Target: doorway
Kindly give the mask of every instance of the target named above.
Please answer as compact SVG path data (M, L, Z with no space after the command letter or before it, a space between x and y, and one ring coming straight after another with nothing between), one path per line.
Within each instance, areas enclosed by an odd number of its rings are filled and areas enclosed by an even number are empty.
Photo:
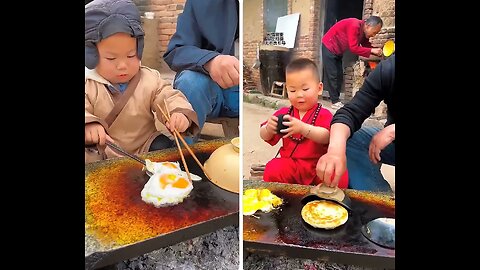
M337 22L343 19L348 18L353 18L362 19L363 13L363 6L364 4L363 0L323 0L324 11L323 14L324 20L320 19L320 32L321 34L320 38L320 42L326 32ZM352 66L358 60L358 56L354 54L347 50L343 56L343 68ZM324 89L323 93L324 96L328 96L328 89ZM323 63L321 68L322 72L321 77L323 79L324 74L323 69ZM341 93L344 93L344 83L342 85ZM320 49L320 58L321 56L321 46Z

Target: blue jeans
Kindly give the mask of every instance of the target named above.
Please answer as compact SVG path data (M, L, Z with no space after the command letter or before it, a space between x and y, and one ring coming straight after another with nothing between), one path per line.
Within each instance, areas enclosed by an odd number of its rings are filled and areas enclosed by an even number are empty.
M363 127L355 133L347 142L346 151L347 161L347 165L349 176L349 188L358 190L381 191L392 191L390 186L386 180L382 176L380 169L382 163L391 165L395 165L395 143L390 144L380 152L381 163L376 164L372 163L369 157L369 147L372 137L381 129L374 127Z
M197 114L200 130L203 128L206 119L222 117L239 117L239 85L227 89L223 89L207 75L197 72L189 70L185 70L176 75L173 85L174 88L180 90L185 95ZM194 142L199 138L193 138ZM192 142L186 138L187 142Z

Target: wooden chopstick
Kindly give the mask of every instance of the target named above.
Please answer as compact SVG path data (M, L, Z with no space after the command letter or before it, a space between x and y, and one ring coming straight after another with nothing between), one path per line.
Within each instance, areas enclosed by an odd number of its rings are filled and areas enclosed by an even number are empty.
M176 129L175 131L179 136L180 139L189 152L193 157L194 159L202 170L207 178L210 180L212 180L211 179L208 174L204 167L198 159L194 153L188 145L187 143Z
M185 159L183 153L182 149L177 137L176 133L174 133L174 136L177 147L180 154L183 165L184 165L187 176L190 182L192 183L192 181L190 173ZM168 104L167 106L166 100L164 100L165 106L166 111L167 109L168 116L167 120L170 121L170 113L168 109Z
M192 156L196 162L202 170L206 177L210 180L212 180L211 179L205 169L201 162L198 159L195 154L191 149L184 139L182 135L175 129L174 128L174 133L176 133L180 139L180 140L184 145L188 151ZM157 106L160 110L161 112L167 120L168 122L169 120L169 118L160 106L157 103Z

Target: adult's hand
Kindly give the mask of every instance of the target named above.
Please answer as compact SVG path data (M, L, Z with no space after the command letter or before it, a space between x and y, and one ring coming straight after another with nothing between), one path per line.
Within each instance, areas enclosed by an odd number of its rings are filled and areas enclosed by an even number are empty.
M371 161L376 164L381 161L380 152L395 139L395 124L391 124L383 129L373 136L373 137L369 146L369 156Z
M239 85L239 61L236 57L228 55L218 55L205 64L204 67L209 73L211 78L222 88L225 89L229 88L233 86Z
M371 53L377 56L382 56L383 52L381 48L372 48L371 51Z
M349 137L350 133L350 129L346 124L340 123L336 123L331 126L330 133L330 141L327 153L322 156L317 163L316 170L317 175L321 181L328 186L333 187L337 187L341 176L343 175L346 170L346 142Z
M317 163L316 170L317 175L322 182L326 185L332 187L337 187L341 176L343 175L346 170L346 156L345 152L339 152L329 151L320 158Z

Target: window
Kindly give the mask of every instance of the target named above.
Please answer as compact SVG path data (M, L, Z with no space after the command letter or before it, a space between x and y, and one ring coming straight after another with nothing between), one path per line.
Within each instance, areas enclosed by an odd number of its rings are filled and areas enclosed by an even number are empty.
M266 32L275 32L276 25L278 17L281 17L287 15L288 4L288 0L265 0L264 5L264 24Z

